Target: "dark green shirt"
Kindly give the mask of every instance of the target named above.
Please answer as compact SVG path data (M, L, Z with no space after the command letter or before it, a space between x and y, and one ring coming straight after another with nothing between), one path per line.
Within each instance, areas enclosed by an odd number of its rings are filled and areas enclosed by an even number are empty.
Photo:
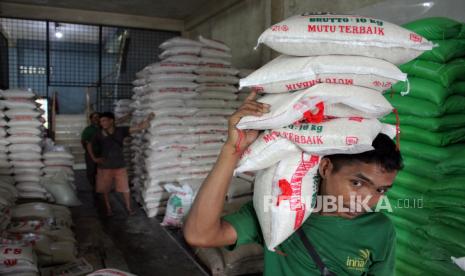
M302 227L307 236L328 268L337 275L374 275L379 276L394 275L395 253L395 245L396 241L394 226L387 216L381 213L367 213L351 220L335 216L322 216L318 214L312 214ZM295 233L275 249L285 252L286 256L270 251L264 246L265 255L264 259L265 263L264 276L284 275L289 276L294 275L298 276L305 275L321 275L318 269L299 238ZM260 226L252 202L246 204L237 212L223 218L235 228L237 235L237 242L231 249L240 245L254 242L264 244Z
M98 132L100 129L99 127L92 124L91 124L84 129L81 135L81 141L83 141L86 143L91 143L94 137ZM100 149L98 146L99 145L93 145L93 149L94 153L98 156ZM86 153L87 152L87 148L85 148Z

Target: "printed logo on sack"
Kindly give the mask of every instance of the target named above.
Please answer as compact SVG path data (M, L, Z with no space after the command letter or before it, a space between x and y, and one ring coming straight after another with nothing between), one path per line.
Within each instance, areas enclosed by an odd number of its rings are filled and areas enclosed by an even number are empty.
M414 42L421 43L422 41L422 37L414 33L410 33L410 40Z
M4 260L3 264L7 267L11 267L17 265L18 260L16 259L8 259Z
M370 257L371 253L368 249L360 249L359 252L359 256L355 257L352 257L348 256L346 262L347 269L359 271L364 271L366 268L366 266Z
M358 144L358 137L351 136L347 136L346 139L346 144L349 145L353 145Z

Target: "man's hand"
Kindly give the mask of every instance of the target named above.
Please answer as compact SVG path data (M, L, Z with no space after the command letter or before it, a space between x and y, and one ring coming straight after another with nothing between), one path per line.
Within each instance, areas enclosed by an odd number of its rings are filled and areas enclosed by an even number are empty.
M96 158L92 160L97 164L102 164L104 162L104 158Z
M242 117L249 116L261 116L265 113L268 113L270 106L266 104L255 101L258 92L252 91L248 97L247 97L242 105L235 113L230 116L228 123L228 136L227 140L225 144L234 147L239 146L241 150L246 149L258 136L259 130L240 130L236 128L237 124L238 124ZM240 139L240 132L242 132L243 137Z

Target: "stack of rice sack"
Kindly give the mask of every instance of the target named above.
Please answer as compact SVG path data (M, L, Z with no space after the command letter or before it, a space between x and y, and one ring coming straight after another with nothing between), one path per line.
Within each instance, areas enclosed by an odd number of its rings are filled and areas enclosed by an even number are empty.
M51 198L47 192L40 184L40 176L43 174L41 170L43 166L41 153L42 127L43 122L40 117L42 113L37 107L35 100L35 94L29 91L13 89L2 91L3 99L1 104L7 109L4 113L8 120L7 125L8 127L7 132L9 135L6 139L8 143L8 158L12 166L17 189L19 193L19 198L27 198L47 200Z
M0 176L0 234L6 229L10 222L11 218L11 213L10 209L15 203L17 199L18 195L17 189L15 187L14 183L14 179L10 176Z
M13 172L11 163L8 160L8 146L9 142L6 139L7 133L6 129L7 123L4 112L4 107L0 105L0 176L8 176L12 174ZM1 93L0 95L0 99L2 99Z
M160 56L161 62L149 65L136 75L140 78L133 83L141 86L134 88L135 96L138 107L136 111L145 115L154 112L156 116L149 129L144 136L144 160L145 176L136 179L139 183L144 206L149 217L164 213L169 194L162 186L166 183L176 183L183 181L203 180L210 170L226 137L227 125L227 116L231 115L240 104L237 97L238 70L231 67L230 56L230 49L225 45L219 42L203 38L197 41L177 37L169 40L159 46L164 50ZM135 162L141 162L141 154L135 153Z
M114 112L116 120L118 120L118 126L130 126L131 122L131 115L133 111L133 99L120 99L115 104ZM134 173L131 165L131 146L132 142L131 141L131 137L127 137L123 142L123 147L124 159L128 167L128 176L130 180L134 177Z
M29 276L34 276L39 275L38 263L37 262L37 257L33 250L32 246L27 244L17 244L15 243L11 244L9 240L0 240L0 275L9 276L16 276L20 275Z
M81 204L77 197L73 167L74 163L74 156L63 146L54 145L45 148L43 156L45 166L43 169L44 175L41 179L41 184L52 196L56 204L67 206L76 206Z
M251 116L242 118L237 127L241 129L265 130L242 156L236 172L257 171L254 189L254 205L268 251L273 251L297 229L301 226L310 215L315 204L319 183L317 169L322 156L332 154L356 154L372 149L372 141L380 132L395 137L396 127L380 123L378 119L390 113L393 108L381 93L396 83L407 78L395 65L409 61L432 48L432 44L422 37L403 28L381 20L357 16L304 14L292 17L271 27L260 36L259 43L263 43L283 54L240 81L241 86L251 87L266 94L257 101L271 105L270 112L260 117ZM265 205L272 210L265 210Z
M388 195L393 206L401 205L390 215L396 225L398 237L397 258L397 270L400 275L465 275L452 261L451 257L465 257L464 221L465 209L464 201L465 193L465 75L465 34L463 24L447 18L427 18L408 23L404 27L430 40L438 46L426 52L414 60L401 65L399 69L408 74L408 81L395 84L386 97L398 111L401 128L401 141L400 145L405 164L404 170L398 174L394 187ZM382 120L394 124L396 119L392 114Z
M71 214L68 208L61 206L44 203L35 203L18 204L11 209L11 222L6 230L3 234L3 243L8 243L11 245L28 245L32 247L37 255L39 265L43 266L48 265L54 265L66 263L73 261L76 257L76 242L74 234L71 230L72 223Z

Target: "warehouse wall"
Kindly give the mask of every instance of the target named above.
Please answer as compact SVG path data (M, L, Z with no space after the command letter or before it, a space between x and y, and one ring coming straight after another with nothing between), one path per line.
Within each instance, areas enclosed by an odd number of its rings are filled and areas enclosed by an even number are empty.
M308 11L324 11L338 13L347 13L354 9L380 2L382 0L271 0L245 0L231 8L220 13L190 30L186 30L185 35L190 38L195 38L199 35L223 41L232 48L233 60L233 65L238 68L244 68L255 69L259 67L277 55L265 46L260 46L257 50L253 50L261 33L272 24L284 19L292 15Z
M234 66L238 68L255 68L259 67L263 59L266 59L267 50L262 47L255 51L253 49L255 46L258 37L264 29L268 26L267 21L267 0L245 0L234 6L230 9L226 10L197 26L192 30L187 30L186 37L195 38L199 35L223 41L232 48L232 53L233 57L232 61Z

